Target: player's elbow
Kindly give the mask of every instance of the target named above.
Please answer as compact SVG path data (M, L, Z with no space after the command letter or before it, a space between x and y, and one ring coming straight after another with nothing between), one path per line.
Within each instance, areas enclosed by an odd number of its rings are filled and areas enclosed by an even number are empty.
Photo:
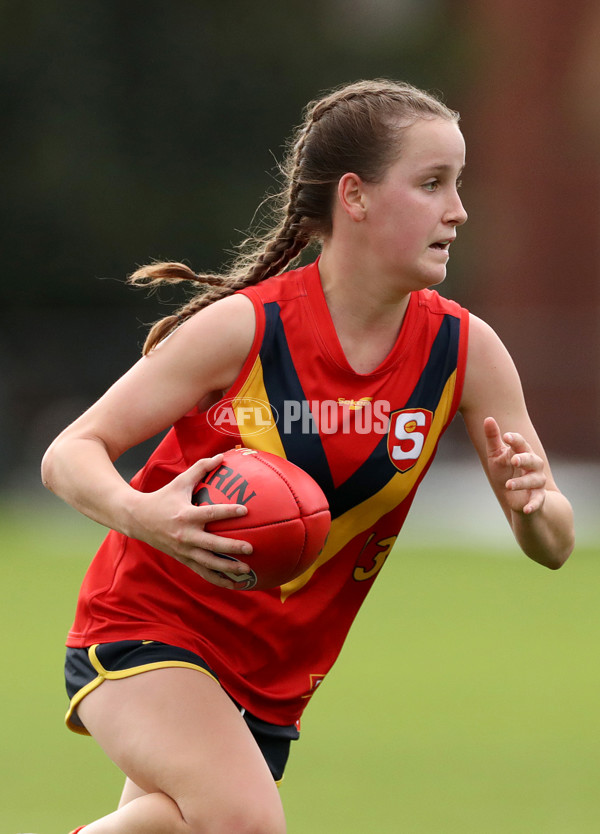
M41 463L41 479L44 486L52 492L57 492L58 485L60 481L60 471L65 468L65 460L67 456L65 438L67 431L66 429L54 439L44 454Z
M53 487L55 466L55 447L56 441L54 441L46 451L41 462L41 479L44 486L50 491L54 491Z

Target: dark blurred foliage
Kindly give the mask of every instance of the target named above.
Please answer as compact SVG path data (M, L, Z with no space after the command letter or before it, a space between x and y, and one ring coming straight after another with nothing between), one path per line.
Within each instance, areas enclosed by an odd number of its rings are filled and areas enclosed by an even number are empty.
M155 299L124 286L123 278L138 265L155 258L185 260L197 268L218 269L246 230L265 192L277 190L276 162L306 103L326 88L362 77L390 76L442 91L449 103L469 68L464 37L453 22L448 3L425 0L359 2L355 0L306 0L301 4L232 1L150 0L24 0L0 3L0 87L2 99L3 190L0 361L1 481L31 471L51 436L93 400L138 357L146 325L183 299L175 289Z
M451 86L453 61L448 49L448 24L443 3L423 3L431 11L410 24L410 15L391 13L398 27L361 29L368 11L351 14L353 4L309 1L299 5L233 2L50 2L3 3L0 33L5 120L3 155L6 166L4 248L12 278L2 284L3 300L19 304L110 302L126 298L119 287L98 279L119 277L136 263L152 257L178 257L216 269L235 237L234 229L246 228L264 191L271 186L274 160L306 102L327 87L362 76L385 75L406 78L424 86Z

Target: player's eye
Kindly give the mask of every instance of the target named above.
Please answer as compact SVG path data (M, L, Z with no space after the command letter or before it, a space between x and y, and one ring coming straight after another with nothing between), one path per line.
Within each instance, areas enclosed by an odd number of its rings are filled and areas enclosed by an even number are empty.
M432 192L436 191L439 185L439 181L437 180L432 180L423 184L423 188L427 191Z

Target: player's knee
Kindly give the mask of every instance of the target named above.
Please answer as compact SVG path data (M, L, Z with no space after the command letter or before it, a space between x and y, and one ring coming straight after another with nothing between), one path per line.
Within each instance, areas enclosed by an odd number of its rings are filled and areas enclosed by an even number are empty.
M221 829L219 829L219 834L230 834L234 832L238 834L285 834L286 828L284 816L281 809L260 808L256 807L251 809L241 808L232 813L228 814L228 818Z
M246 803L238 801L232 796L226 807L221 808L218 812L211 813L211 821L210 828L211 834L265 834L286 834L286 825L283 810L280 802L256 801ZM190 827L194 834L198 829L198 834L205 831L206 819L203 819L197 828L193 823ZM200 817L205 817L203 812Z

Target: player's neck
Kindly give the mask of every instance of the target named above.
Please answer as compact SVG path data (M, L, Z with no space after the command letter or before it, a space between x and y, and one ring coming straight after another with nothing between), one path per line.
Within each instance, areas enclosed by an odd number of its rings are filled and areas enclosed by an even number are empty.
M347 320L356 329L368 331L383 327L399 328L408 305L410 293L404 292L392 281L386 281L384 276L374 273L360 256L355 257L342 247L330 248L325 244L319 263L321 281L330 312L334 320L338 319Z
M324 251L319 266L324 293L332 320L340 343L350 365L359 373L370 373L384 361L396 342L408 306L410 295L386 292L355 265L347 264L347 273L338 261L331 262Z

